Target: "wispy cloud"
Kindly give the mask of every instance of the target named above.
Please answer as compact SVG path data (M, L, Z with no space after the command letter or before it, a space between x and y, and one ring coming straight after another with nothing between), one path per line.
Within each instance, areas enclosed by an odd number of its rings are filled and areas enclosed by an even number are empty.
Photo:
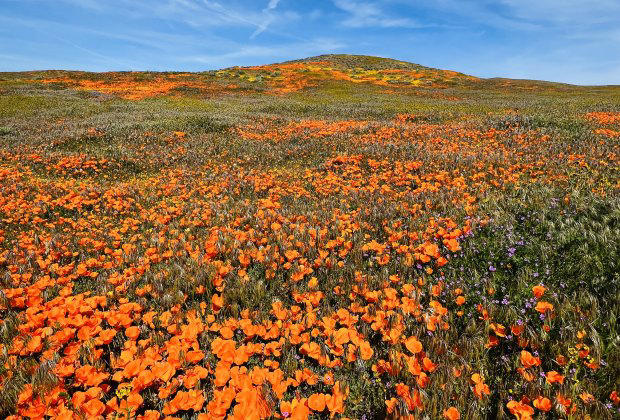
M465 29L471 30L473 25L489 28L498 29L504 31L508 30L513 31L533 31L543 27L537 22L528 21L516 15L503 5L506 10L504 14L500 9L501 2L485 0L479 1L449 0L435 0L435 1L423 3L420 7L428 12L438 21L450 22L453 28L458 27ZM411 3L407 0L391 0L397 3L406 4Z
M271 12L276 9L280 1L281 0L269 0L267 7L263 10L264 18L257 28L250 37L252 39L254 38L266 30L269 25L273 22L274 16Z
M276 8L280 1L281 0L270 0L268 5L268 9L275 9L275 6Z
M105 2L100 2L96 0L61 0L61 1L73 6L77 6L82 8L94 10L98 11L102 10L105 6Z
M98 51L92 48L86 47L66 36L62 35L63 31L57 30L67 25L58 25L37 19L17 19L0 16L0 22L4 21L5 25L10 24L18 24L24 27L29 27L32 31L40 33L47 42L53 42L63 44L78 52L85 53L97 59L101 62L112 64L126 70L132 70L136 67L132 63L126 60L120 60L113 56Z
M250 64L267 64L288 59L321 54L338 51L348 46L345 43L331 39L317 38L304 42L298 42L268 46L246 46L240 45L228 52L224 52L220 54L210 54L194 55L182 57L183 61L203 64L212 69L231 66L240 64L240 61Z
M342 23L346 26L357 28L366 27L380 27L385 28L404 27L413 28L422 27L419 23L412 19L407 17L393 17L386 14L377 4L364 1L346 0L334 0L334 5L338 8L348 13L348 16Z
M598 0L594 1L590 0L500 0L499 3L504 5L509 8L512 14L516 17L533 21L540 21L551 22L559 24L594 25L613 22L617 25L620 12L620 2L616 0Z

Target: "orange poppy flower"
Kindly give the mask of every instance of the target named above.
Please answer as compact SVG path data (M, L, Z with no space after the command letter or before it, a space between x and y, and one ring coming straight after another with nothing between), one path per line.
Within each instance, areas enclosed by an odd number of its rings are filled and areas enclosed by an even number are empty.
M550 384L557 383L563 384L564 380L564 376L555 371L548 371L546 375L546 382Z
M308 399L307 403L309 408L313 410L313 411L320 412L324 410L326 406L325 399L326 396L323 394L316 394L316 393L311 395Z
M593 395L589 393L584 391L578 396L581 398L584 403L589 404L595 401L595 399Z
M389 399L391 400L386 400L385 402L387 409L387 413L389 414L393 413L395 409L398 404L398 399L394 398Z
M371 346L369 342L365 341L361 341L359 346L360 354L362 360L369 360L373 357L374 351Z
M532 289L534 296L538 299L543 296L544 292L545 294L546 289L544 286L540 285L537 285L532 288Z
M557 402L566 408L570 407L572 403L572 400L564 397L564 396L558 393L556 396L556 398Z
M100 400L96 399L92 399L87 402L81 405L81 410L90 417L97 417L101 415L105 410L105 405Z
M461 417L459 412L455 407L451 407L446 410L443 411L443 416L448 420L460 420Z
M146 410L143 414L137 417L137 420L159 420L161 417L159 412L154 410Z
M340 414L344 413L344 402L346 398L346 392L342 392L340 388L340 384L337 380L332 390L332 395L325 398L326 405L332 415L336 414Z
M321 356L321 352L320 347L317 343L313 342L309 342L311 343L305 343L301 346L300 351L301 353L313 358L317 360L319 360Z
M223 306L224 302L223 297L217 294L214 294L211 300L212 304L211 306L213 311L217 313Z
M525 329L525 326L523 325L518 325L514 324L516 325L511 325L511 331L513 335L517 336L517 337L521 335Z
M193 351L188 351L185 355L185 360L190 363L197 363L201 361L205 358L205 354L202 351L198 350L191 350Z
M422 343L416 338L416 337L412 336L405 341L405 346L411 353L416 354L422 351L423 349Z
M507 403L507 407L512 414L516 416L518 420L531 420L534 413L534 409L530 406L521 402L513 400Z
M539 301L535 307L536 311L537 311L541 313L551 312L555 309L554 308L553 304L543 301Z
M236 345L235 341L231 340L224 340L218 337L211 342L211 348L213 353L219 358L223 361L228 363L232 363L235 357Z
M526 381L530 382L534 380L535 376L532 372L530 372L523 368L519 367L518 369L517 367L517 371Z
M35 353L40 351L43 347L43 342L41 337L39 336L34 336L28 343L27 348L30 353Z
M131 326L125 330L125 333L128 338L132 340L136 340L139 336L140 335L140 331L139 327L135 326Z
M173 414L179 411L190 410L199 411L202 407L205 401L202 391L196 390L191 390L186 392L182 391L179 391L174 398L164 406L163 413L167 415Z
M460 250L461 248L458 241L457 240L452 238L453 239L444 239L443 242L446 247L452 252L456 252Z
M437 365L432 362L430 358L426 357L424 357L422 361L422 366L425 370L429 372L433 372L436 368Z
M471 377L471 379L474 384L474 392L476 396L480 399L485 395L490 395L490 389L487 384L484 383L484 380L480 374L476 373L474 373Z
M541 362L540 358L535 357L529 352L525 350L522 350L520 356L520 360L522 364L525 368L529 368L535 366L540 366Z
M552 408L552 404L549 398L539 396L535 399L533 403L534 407L538 408L539 410L547 412L548 411Z
M115 336L117 332L115 329L105 329L107 330L102 330L96 340L97 345L98 344L109 344Z

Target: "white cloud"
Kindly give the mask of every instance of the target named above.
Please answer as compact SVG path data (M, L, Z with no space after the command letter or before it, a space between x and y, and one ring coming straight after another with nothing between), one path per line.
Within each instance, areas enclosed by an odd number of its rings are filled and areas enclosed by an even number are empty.
M309 13L307 17L312 20L318 19L319 18L323 16L323 12L319 9L314 9Z
M42 37L43 42L52 42L61 45L65 45L65 51L67 47L75 52L85 53L93 57L99 61L110 63L125 69L134 70L133 64L127 60L123 60L107 54L102 53L95 48L84 46L82 42L76 41L63 33L68 29L77 29L71 25L56 24L41 20L35 19L8 18L0 15L0 22L4 21L6 25L13 25L18 24L21 26L30 28L32 32L38 32Z
M105 4L96 0L61 0L69 4L83 8L90 9L98 11L103 9Z
M224 52L220 54L198 55L193 55L179 58L183 61L198 63L206 65L212 69L240 65L240 61L244 61L249 64L253 65L258 64L268 64L277 61L316 55L336 51L346 47L345 43L330 39L317 38L307 41L271 46L256 46L238 45L228 52Z
M349 17L342 22L346 26L358 28L363 27L381 27L385 28L394 27L404 27L415 28L423 26L411 19L406 17L393 17L386 15L384 11L375 3L352 0L334 0L334 5L338 8L348 13Z
M485 76L497 76L511 78L544 80L584 85L599 85L604 81L619 83L620 79L620 59L608 60L604 63L594 63L588 58L570 48L554 50L543 56L526 52L509 57L498 58L491 62L482 63L485 68Z
M276 8L280 1L281 0L270 0L267 7L267 10L272 10Z
M514 16L525 20L552 22L556 24L561 24L592 25L613 22L618 24L620 16L620 1L613 0L502 0L499 2L508 7Z
M266 8L263 10L264 18L257 28L250 37L252 39L254 38L266 30L269 25L273 22L274 18L273 14L269 13L273 10L275 10L280 0L270 0Z

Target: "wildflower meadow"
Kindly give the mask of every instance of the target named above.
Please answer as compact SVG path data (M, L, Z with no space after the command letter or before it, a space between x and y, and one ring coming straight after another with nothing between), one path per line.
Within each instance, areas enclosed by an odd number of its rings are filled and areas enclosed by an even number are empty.
M508 79L485 79L378 57L330 55L278 64L195 73L98 73L51 71L0 74L0 417L10 419L329 419L612 419L620 417L620 173L620 87L578 86Z

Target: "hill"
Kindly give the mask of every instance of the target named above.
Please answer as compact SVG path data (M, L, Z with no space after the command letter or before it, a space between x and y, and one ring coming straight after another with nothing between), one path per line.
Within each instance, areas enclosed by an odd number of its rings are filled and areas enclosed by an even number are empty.
M357 84L356 91L366 91L371 94L386 92L414 95L425 95L424 90L445 91L456 88L467 90L573 90L579 88L556 83L536 81L503 79L481 79L454 71L431 68L412 63L380 57L338 54L334 55L324 55L266 65L243 67L235 67L198 73L174 72L117 72L95 73L76 71L40 71L2 74L3 84L8 87L12 83L35 83L57 89L63 87L118 96L128 99L138 99L162 95L213 95L233 93L269 93L281 95L310 90L314 92L323 90L327 92L351 88Z

